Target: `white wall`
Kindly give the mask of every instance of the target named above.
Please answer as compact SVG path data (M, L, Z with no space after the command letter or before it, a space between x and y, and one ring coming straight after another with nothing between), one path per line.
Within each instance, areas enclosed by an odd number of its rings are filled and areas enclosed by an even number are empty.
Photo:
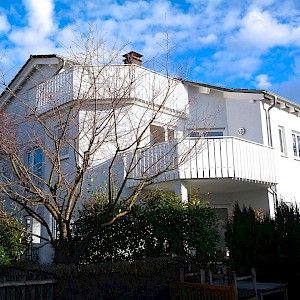
M225 102L223 97L223 93L215 90L210 90L208 95L203 91L197 87L188 86L188 88L190 103L189 110L189 114L186 127L191 130L196 129L227 128L226 102ZM224 134L227 135L227 133Z
M262 127L264 126L260 110L260 102L252 100L262 98L261 94L228 92L200 87L190 86L188 89L189 93L190 103L189 118L188 116L187 127L191 129L203 128L214 129L224 129L224 135L230 136L234 136L259 143L263 143L263 138ZM245 129L245 135L239 135L238 130L240 127Z
M227 131L229 136L233 136L263 144L262 126L262 122L260 112L260 107L259 102L255 102L251 101L251 94L245 94L243 99L234 99L226 98L226 107L227 123L228 127ZM239 135L238 130L240 128L244 128L246 132L242 135Z
M300 158L294 156L293 149L292 135L292 131L300 132L300 118L294 114L290 113L286 110L279 109L278 106L270 109L270 116L272 139L273 146L275 149L275 157L277 172L277 178L278 184L277 186L278 200L283 199L287 202L295 202L300 203L300 191L299 187L300 181ZM285 134L286 156L280 152L280 144L279 137L278 126L283 126Z

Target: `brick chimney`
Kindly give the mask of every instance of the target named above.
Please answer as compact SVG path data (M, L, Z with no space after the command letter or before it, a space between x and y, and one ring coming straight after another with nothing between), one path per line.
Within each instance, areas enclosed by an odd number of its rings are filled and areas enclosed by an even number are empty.
M143 55L138 53L134 51L132 51L128 53L123 55L124 59L124 61L123 59L124 64L135 64L141 66L142 64L142 59Z

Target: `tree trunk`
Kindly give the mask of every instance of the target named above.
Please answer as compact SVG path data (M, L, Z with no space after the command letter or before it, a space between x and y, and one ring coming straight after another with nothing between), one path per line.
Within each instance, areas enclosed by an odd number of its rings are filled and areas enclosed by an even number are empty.
M54 263L58 264L60 263L67 264L74 263L78 263L78 259L76 259L77 255L76 256L76 251L75 242L71 240L72 241L64 240L58 240L56 245L54 247Z

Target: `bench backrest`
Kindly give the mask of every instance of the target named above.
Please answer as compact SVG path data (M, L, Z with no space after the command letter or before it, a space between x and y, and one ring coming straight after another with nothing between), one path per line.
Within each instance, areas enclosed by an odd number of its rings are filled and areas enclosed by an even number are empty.
M170 286L170 292L171 300L196 300L201 299L206 300L235 300L235 290L233 286L217 285L219 286L213 285L197 283L177 282L171 282L169 288Z

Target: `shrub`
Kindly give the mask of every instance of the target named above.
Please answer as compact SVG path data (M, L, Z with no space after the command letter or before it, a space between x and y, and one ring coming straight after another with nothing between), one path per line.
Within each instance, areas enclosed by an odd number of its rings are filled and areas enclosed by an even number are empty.
M156 192L149 194L137 204L133 206L129 214L119 219L110 226L103 229L99 235L93 240L82 258L82 262L89 263L107 262L111 261L126 260L130 261L142 258L146 258L177 255L195 256L204 263L210 260L215 252L215 244L218 238L216 226L217 220L213 211L207 202L203 202L196 200L191 201L187 204L182 203L181 199L176 197L172 194ZM80 237L81 232L84 231L91 226L95 226L95 219L98 215L98 209L102 207L100 203L92 206L85 206L85 210L81 212L82 218L76 234Z
M22 231L22 226L17 219L13 218L7 217L3 214L3 218L0 219L0 264L10 264L15 261L19 260L21 255L22 255L28 250L29 246L28 239L28 235Z
M225 237L230 256L229 262L231 267L239 273L249 272L250 268L255 267L258 273L267 280L287 280L287 278L283 278L284 274L297 274L300 266L300 214L297 205L290 205L280 202L275 211L275 216L273 219L258 213L250 207L241 209L237 203L235 206L233 216L231 220L227 224Z

